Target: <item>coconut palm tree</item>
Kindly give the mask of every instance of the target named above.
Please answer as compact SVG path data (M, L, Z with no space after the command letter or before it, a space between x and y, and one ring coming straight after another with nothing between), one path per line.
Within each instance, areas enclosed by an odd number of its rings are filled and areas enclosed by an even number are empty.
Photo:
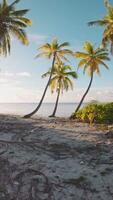
M55 117L55 115L57 110L60 94L63 93L64 90L67 91L70 89L68 88L73 89L73 81L72 83L71 78L76 79L77 79L77 73L74 71L72 71L72 67L61 62L59 62L55 64L53 72L52 77L49 84L52 94L56 89L57 95L57 97L54 109L52 115L49 117ZM51 70L51 68L47 73L43 74L42 77L43 78L50 76Z
M104 27L104 29L102 43L105 48L110 44L110 50L113 55L113 7L109 2L108 0L105 0L105 6L107 10L107 12L106 17L105 15L102 19L94 21L88 23L89 26L91 26L95 25Z
M18 4L20 0L15 0L13 3L9 4L8 4L7 0L3 0L2 4L1 2L0 5L0 51L3 55L7 56L8 53L10 53L11 45L11 39L12 35L16 37L18 40L22 42L22 44L27 45L28 43L28 39L24 29L32 24L30 19L24 17L24 16L28 11L28 9L20 10L16 10L15 6L16 6L17 2Z
M75 52L75 57L81 59L78 65L78 68L82 67L84 69L84 73L87 72L90 77L90 81L88 87L81 100L77 108L76 109L75 113L79 110L85 98L89 91L92 84L93 79L95 71L99 76L100 72L100 66L104 66L107 69L109 69L107 64L103 61L108 61L110 60L108 56L109 55L107 50L103 48L98 48L94 49L93 45L89 42L85 42L84 46L84 50L86 51L82 52Z
M60 60L66 60L67 62L68 58L67 60L66 56L73 55L73 52L72 51L68 49L69 45L68 41L61 44L58 43L57 39L54 39L51 44L47 43L40 47L39 50L41 50L41 53L40 53L35 57L39 58L41 56L48 57L46 58L52 59L52 63L51 72L46 86L44 90L43 94L39 103L35 110L29 114L25 115L24 118L29 118L36 113L39 109L43 101L47 90L51 79L54 67L54 65L56 61L60 62Z

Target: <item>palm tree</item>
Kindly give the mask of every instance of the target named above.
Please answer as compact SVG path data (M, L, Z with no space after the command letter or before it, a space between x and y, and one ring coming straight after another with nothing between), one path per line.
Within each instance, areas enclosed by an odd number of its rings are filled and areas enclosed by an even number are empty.
M20 10L16 10L15 5L21 0L16 0L12 3L9 5L7 1L8 0L3 0L3 1L0 5L0 51L3 55L7 56L8 53L10 53L11 45L11 36L14 35L17 39L23 43L21 44L27 45L28 43L28 39L26 34L24 30L26 27L32 25L31 20L28 19L23 16L29 11L28 9Z
M105 6L107 10L107 15L102 18L102 19L94 21L88 23L89 26L91 26L95 25L105 27L103 34L103 36L102 43L105 48L110 44L111 47L110 50L113 55L113 7L109 2L108 0L105 0Z
M75 113L79 110L85 98L89 91L92 84L93 78L95 71L99 76L100 72L100 66L104 66L107 69L109 69L107 65L104 61L108 61L110 60L108 56L109 55L107 50L103 48L100 48L100 47L96 49L94 49L93 45L89 42L85 42L84 47L85 52L75 52L75 57L81 59L78 65L78 68L83 67L84 69L84 74L87 70L87 72L91 79L90 80L88 87L81 100L77 108L76 109Z
M43 101L51 79L54 67L54 65L56 61L65 60L67 61L68 59L64 56L73 55L73 52L71 50L67 49L69 47L69 43L67 42L65 42L61 44L60 45L56 39L54 39L51 44L47 43L40 47L39 50L41 50L41 53L40 53L36 56L37 58L41 56L48 57L50 59L52 59L52 65L50 74L49 79L45 88L41 99L38 105L34 111L29 114L24 116L24 118L29 118L36 113L39 109Z
M67 91L69 90L69 88L73 89L73 84L71 80L71 78L77 79L77 73L74 71L72 71L72 67L64 64L61 61L59 64L59 62L55 64L51 80L49 84L50 88L51 86L51 90L52 94L56 89L57 95L57 97L54 109L52 115L49 117L55 117L56 112L57 110L59 99L61 92L63 93L64 90ZM46 73L41 76L44 78L48 76L50 76L51 70L51 69Z

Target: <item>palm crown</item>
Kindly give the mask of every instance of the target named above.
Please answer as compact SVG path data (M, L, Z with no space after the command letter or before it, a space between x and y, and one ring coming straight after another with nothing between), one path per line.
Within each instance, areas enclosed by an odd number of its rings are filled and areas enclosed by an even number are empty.
M108 1L105 1L105 6L107 10L107 15L102 18L102 19L95 21L89 22L88 25L90 26L94 25L103 26L105 27L105 29L103 33L103 37L102 42L104 46L104 47L108 47L107 46L110 42L111 48L111 52L113 55L113 8Z
M69 55L73 55L73 52L72 51L68 49L69 45L69 43L67 42L65 42L61 44L58 43L57 39L54 39L51 44L47 43L43 45L38 49L41 50L41 53L40 53L36 56L37 58L41 56L45 56L49 58L52 58L50 57L55 56L56 60L58 61L62 60L66 60L67 62L67 58L64 56Z
M99 66L102 65L106 68L108 69L107 63L106 65L104 61L108 61L110 60L108 56L109 55L107 50L103 48L100 48L100 47L96 49L94 49L93 45L89 42L85 42L84 46L84 50L86 51L82 52L75 52L76 59L77 58L81 59L81 60L78 65L78 68L83 67L84 67L84 74L86 70L87 72L91 77L92 73L97 72L95 73L100 74L100 70Z
M73 84L71 80L71 78L76 79L77 77L77 73L74 71L72 71L72 67L68 65L66 65L62 63L56 63L54 67L53 74L49 85L51 88L51 92L53 93L56 88L56 91L60 90L59 89L63 92L64 90L68 91L69 88L73 89ZM43 78L49 76L51 72L51 68L48 72L42 75Z
M98 48L95 49L92 44L93 43L87 42L85 42L84 47L84 52L75 52L75 56L80 59L81 59L78 65L78 68L83 67L84 69L84 74L85 72L86 71L90 77L91 78L87 89L83 95L78 106L77 107L75 111L75 113L77 113L81 106L85 98L89 91L92 84L94 72L97 72L95 73L100 74L100 66L103 66L108 69L108 67L106 63L103 61L108 61L109 59L108 55L109 55L107 50L103 48L98 47Z
M17 37L23 44L27 45L28 43L28 39L26 34L24 30L24 28L31 25L31 20L28 19L23 16L29 11L27 9L21 10L16 10L15 5L21 0L16 0L11 4L9 5L7 1L8 0L3 0L3 1L0 5L0 43L1 53L5 55L8 55L6 54L10 53L11 39L11 35L13 35Z
M61 44L58 43L57 39L54 39L51 44L47 43L41 46L39 49L41 52L35 57L37 58L41 56L44 56L50 58L48 59L52 58L52 66L50 70L50 73L47 75L49 75L49 79L45 88L41 99L38 105L34 111L29 114L24 116L26 118L30 117L38 111L43 101L49 85L50 85L51 79L53 74L55 63L58 62L60 63L63 59L64 60L68 61L68 58L67 60L66 56L71 55L73 56L73 52L72 51L68 49L69 45L68 41Z

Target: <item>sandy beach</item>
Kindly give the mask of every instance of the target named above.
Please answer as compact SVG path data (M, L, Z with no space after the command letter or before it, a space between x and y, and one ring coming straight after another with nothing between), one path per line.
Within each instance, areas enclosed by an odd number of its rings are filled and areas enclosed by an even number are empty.
M18 116L8 116L2 115L0 118L0 200L107 200L113 200L113 138L112 134L113 130L113 125L106 126L104 125L94 125L90 127L88 124L82 124L72 120L60 118L54 119L33 119L25 120Z

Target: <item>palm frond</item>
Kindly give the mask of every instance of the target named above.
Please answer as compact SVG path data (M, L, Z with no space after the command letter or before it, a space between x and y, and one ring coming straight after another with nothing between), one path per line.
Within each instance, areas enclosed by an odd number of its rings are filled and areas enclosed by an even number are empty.
M49 70L49 71L43 74L42 77L43 78L45 78L49 76L51 72L51 70Z
M61 53L61 54L56 56L56 59L59 63L61 61L65 61L69 63L70 63L69 59L68 58L67 59L65 55Z
M83 67L87 62L87 60L85 59L83 59L79 62L78 67L78 68Z
M63 55L68 55L71 56L69 55L73 56L73 51L72 51L68 49L62 49L64 50L56 51L59 53Z
M77 73L74 71L70 71L72 72L66 72L65 75L68 76L72 77L73 78L77 79L78 77Z
M72 66L68 65L66 65L62 64L61 67L63 72L67 71L68 70L72 70Z
M93 54L93 45L89 42L85 42L84 46L84 50L89 54Z
M29 44L29 42L26 34L24 30L23 29L19 29L13 26L10 26L10 30L12 34L13 33L15 37L17 37L20 42L21 40L22 44L27 45Z
M67 42L62 43L61 45L59 45L58 49L60 49L65 47L69 47L71 45Z
M84 66L83 74L85 74L86 71L89 66L91 67L90 62L89 60ZM92 67L91 70L92 72Z
M16 10L16 9L15 5L20 2L20 0L16 0L14 1L10 4L9 5L7 0L3 0L3 1L0 5L0 30L1 46L3 54L6 55L9 53L10 53L11 45L11 38L13 34L22 44L27 45L28 45L29 42L25 30L26 27L31 25L31 20L23 16L29 11L28 9L20 10Z
M49 52L41 52L43 53L40 53L34 57L37 58L42 57L46 57L50 58L51 57L51 53Z
M30 19L23 17L18 17L17 19L24 23L28 26L31 26L32 25L32 21Z
M50 51L51 49L51 45L48 43L47 43L43 45L38 48L38 50L46 51Z
M72 71L72 67L61 62L62 63L55 63L53 70L52 76L51 79L49 86L51 87L51 91L54 92L55 88L58 93L58 89L60 86L62 93L63 91L64 90L68 91L69 88L71 88L72 90L73 86L71 79L74 78L72 79L77 79L77 77L78 77L76 72L74 71ZM48 72L44 73L42 76L44 79L47 76L49 76L51 72L51 69L49 69Z
M75 52L74 54L76 58L88 58L89 54L88 56L88 53L80 52Z
M29 12L29 9L26 9L22 10L18 10L11 13L12 16L21 17L25 15Z
M107 69L109 69L108 65L104 62L103 61L98 59L98 62L102 65Z
M9 6L13 6L21 1L22 0L16 0Z
M73 91L73 84L71 80L67 77L65 79L67 83L68 87L65 89L68 90L69 86Z
M94 21L88 22L88 26L105 26L109 23L107 21L103 20L96 20L98 21Z
M98 58L105 61L110 61L110 58L108 56L104 55L98 55L97 58L98 60Z
M100 76L101 76L100 70L98 66L96 69L96 73Z

